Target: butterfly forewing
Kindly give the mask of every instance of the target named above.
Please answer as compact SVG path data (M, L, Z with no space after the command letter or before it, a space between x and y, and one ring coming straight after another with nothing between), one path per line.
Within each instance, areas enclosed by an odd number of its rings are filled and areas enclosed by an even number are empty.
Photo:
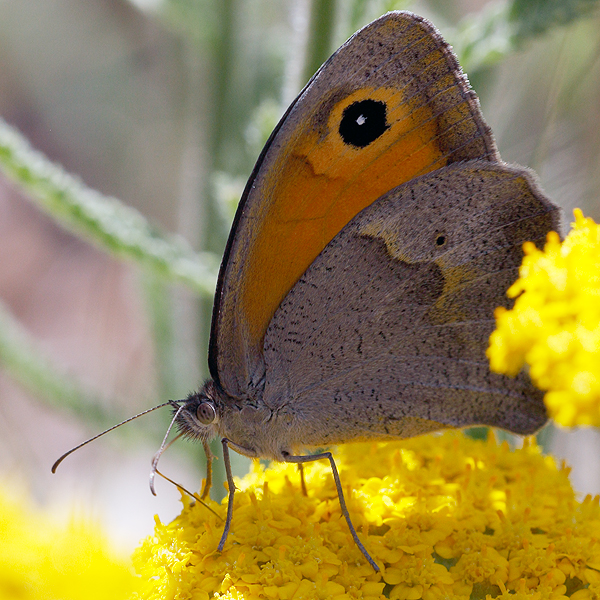
M418 176L458 161L473 159L499 161L493 138L481 115L478 104L450 48L428 22L410 13L389 13L358 32L327 61L291 107L264 150L247 187L232 230L221 271L214 312L210 352L211 374L229 396L245 397L264 375L262 352L264 334L277 307L319 253L356 214L391 189Z

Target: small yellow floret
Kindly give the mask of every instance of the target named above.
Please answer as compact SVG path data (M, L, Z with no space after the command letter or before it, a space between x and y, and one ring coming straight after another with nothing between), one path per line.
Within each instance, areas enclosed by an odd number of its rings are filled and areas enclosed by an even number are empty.
M549 414L557 423L565 426L586 425L600 426L600 226L576 208L573 228L562 244L557 233L549 232L543 252L528 242L524 247L525 255L518 280L508 291L509 297L517 298L511 311L499 307L496 312L497 330L491 335L488 353L492 370L514 376L527 363L531 378L538 387L546 392L545 401Z
M139 597L157 599L291 599L433 600L501 598L505 600L573 597L579 600L600 598L600 510L598 498L576 502L566 468L558 468L550 457L544 457L532 441L516 452L492 439L485 442L472 440L458 431L390 443L345 445L336 454L349 509L362 541L382 571L375 573L353 542L341 512L328 463L305 465L308 496L302 494L298 470L295 465L277 464L265 470L257 463L252 473L237 483L232 530L222 554L216 551L224 524L199 503L191 505L185 497L182 514L167 526L158 520L154 535L145 540L134 556L134 565L148 586ZM210 503L224 517L226 501L221 505Z

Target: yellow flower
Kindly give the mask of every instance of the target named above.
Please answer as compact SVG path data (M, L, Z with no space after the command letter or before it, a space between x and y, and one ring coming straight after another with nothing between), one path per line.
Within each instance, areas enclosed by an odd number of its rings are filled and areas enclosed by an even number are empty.
M5 600L90 600L123 599L131 597L136 585L136 579L131 571L131 562L125 558L118 558L109 548L98 528L80 521L62 525L50 515L32 508L22 494L18 498L0 490L0 599Z
M537 387L546 391L545 402L550 416L558 423L565 426L586 425L600 426L600 227L576 208L573 228L562 245L556 232L549 233L543 252L530 243L524 245L525 256L520 271L520 278L508 291L509 297L517 298L511 311L499 307L496 312L497 330L491 335L488 353L492 370L514 376L527 363L530 375Z
M577 501L568 480L568 468L558 468L531 440L520 450L511 451L506 443L499 445L491 438L485 442L472 440L460 432L450 431L399 442L345 445L336 454L350 513L366 548L383 570L376 574L354 544L340 510L335 487L327 463L304 466L308 496L303 496L297 467L278 463L265 470L258 463L250 474L237 483L232 530L222 554L216 550L224 524L199 503L191 504L185 496L182 514L167 526L157 520L154 535L146 539L134 555L134 566L147 585L138 597L156 599L302 599L373 600L380 598L438 600L501 597L505 600L572 597L576 600L600 599L600 509L598 497ZM211 507L224 516L226 499L222 505L212 502Z

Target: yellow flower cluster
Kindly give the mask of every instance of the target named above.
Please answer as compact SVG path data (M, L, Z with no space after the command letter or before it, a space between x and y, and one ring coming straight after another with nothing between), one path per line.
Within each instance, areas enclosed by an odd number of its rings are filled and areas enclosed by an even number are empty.
M0 599L5 600L116 600L129 598L137 586L137 581L131 570L131 561L126 558L117 558L97 528L81 521L64 525L49 514L32 508L24 494L10 496L0 489Z
M568 468L559 468L531 442L516 452L494 440L476 441L455 430L399 442L345 445L336 454L349 511L367 549L383 571L375 573L354 544L339 508L335 487L327 463L304 466L308 495L303 495L297 466L279 463L265 470L257 464L253 472L238 482L232 529L222 554L216 551L224 524L199 503L192 504L185 500L182 514L167 526L156 519L155 533L134 553L134 565L147 586L138 597L150 599L239 600L269 599L370 600L435 600L500 598L504 600L545 599L599 600L600 596L600 509L598 497L577 501L568 480ZM222 506L212 502L210 506L224 516L226 500Z
M516 299L513 310L498 308L496 313L497 329L491 336L488 354L492 370L514 376L527 362L530 375L537 387L546 391L545 400L549 414L556 422L564 426L587 425L600 426L600 226L588 218L584 218L580 210L575 210L575 224L562 245L556 232L550 233L543 251L539 250L531 242L524 245L525 256L520 271L520 278L508 291L508 295Z

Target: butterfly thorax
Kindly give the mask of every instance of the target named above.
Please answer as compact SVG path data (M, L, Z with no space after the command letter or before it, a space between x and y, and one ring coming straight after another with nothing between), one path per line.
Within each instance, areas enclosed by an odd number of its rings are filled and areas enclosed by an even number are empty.
M284 410L274 411L263 402L261 397L237 399L229 396L210 379L199 391L191 394L178 412L176 422L180 430L186 437L203 441L217 437L226 438L231 442L237 451L250 457L257 457L283 461L286 455L294 452L296 448L294 432L297 428L295 424L297 417L291 412Z

